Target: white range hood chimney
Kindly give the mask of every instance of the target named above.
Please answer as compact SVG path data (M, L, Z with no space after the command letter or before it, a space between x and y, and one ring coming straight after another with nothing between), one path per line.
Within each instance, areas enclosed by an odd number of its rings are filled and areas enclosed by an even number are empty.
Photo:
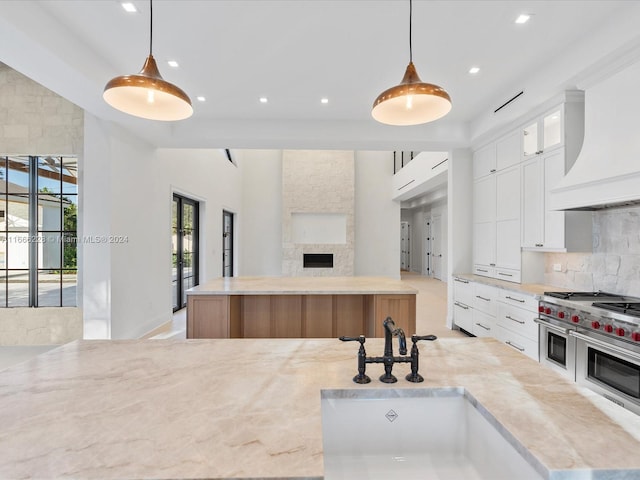
M640 204L640 62L635 63L585 91L585 125L583 146L574 165L560 182L551 190L550 207L555 210L595 210L611 207Z

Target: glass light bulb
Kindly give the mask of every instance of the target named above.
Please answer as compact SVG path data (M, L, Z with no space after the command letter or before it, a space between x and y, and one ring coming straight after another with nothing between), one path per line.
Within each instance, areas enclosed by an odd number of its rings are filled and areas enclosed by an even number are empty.
M406 109L408 110L412 109L413 103L413 95L407 95L406 102Z
M147 99L148 103L154 103L154 91L152 90L148 90L147 95Z

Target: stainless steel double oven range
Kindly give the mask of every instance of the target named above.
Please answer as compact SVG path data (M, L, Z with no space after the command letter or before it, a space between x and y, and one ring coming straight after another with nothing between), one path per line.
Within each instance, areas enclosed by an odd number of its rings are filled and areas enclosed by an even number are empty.
M640 415L640 299L601 292L545 292L539 304L539 318L535 320L539 325L540 362L554 369L579 384Z

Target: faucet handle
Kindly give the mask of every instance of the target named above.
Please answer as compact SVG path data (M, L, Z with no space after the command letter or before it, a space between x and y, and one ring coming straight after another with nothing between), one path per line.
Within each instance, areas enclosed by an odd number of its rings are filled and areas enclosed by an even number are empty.
M339 340L344 342L355 341L359 342L361 345L365 343L366 339L367 338L363 335L358 336L360 337L353 337L343 336L339 337Z
M412 342L415 344L419 341L423 340L428 341L433 341L437 339L437 336L433 335L419 336L414 334L411 338Z

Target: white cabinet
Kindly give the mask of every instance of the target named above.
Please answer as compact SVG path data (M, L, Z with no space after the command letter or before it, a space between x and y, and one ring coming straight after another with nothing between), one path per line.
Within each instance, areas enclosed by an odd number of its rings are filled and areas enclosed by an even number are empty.
M539 353L538 346L538 326L534 320L538 314L538 303L535 297L516 292L501 289L498 296L495 335L497 339L537 361Z
M493 142L479 149L473 153L473 176L474 180L490 174L496 172L496 144Z
M565 148L560 148L539 155L524 162L522 166L522 248L544 251L590 251L592 247L592 234L591 215L587 212L572 212L554 211L549 208L549 198L550 192L564 175L566 170Z
M460 278L453 276L454 294L453 317L456 326L477 337L493 337L537 361L538 357L538 325L533 321L537 317L538 301L534 295Z
M495 151L496 153L496 160L495 164L496 172L518 164L521 160L521 150L520 133L516 130L496 141Z
M564 106L559 106L532 120L521 129L522 135L522 158L526 159L536 155L539 155L551 149L564 145Z
M453 277L454 295L453 320L456 326L472 334L473 322L473 311L472 307L474 299L474 284L468 280L461 278Z
M516 282L520 281L521 256L520 191L520 165L515 165L484 177L475 181L474 186L474 237L473 241L474 251L474 274L494 277ZM502 269L502 275L498 274Z

